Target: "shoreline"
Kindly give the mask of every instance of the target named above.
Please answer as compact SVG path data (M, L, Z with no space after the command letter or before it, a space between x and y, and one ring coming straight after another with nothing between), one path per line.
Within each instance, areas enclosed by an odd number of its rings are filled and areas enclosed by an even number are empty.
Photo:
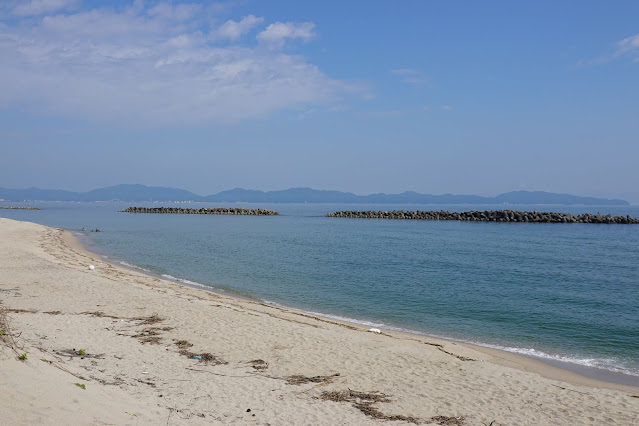
M301 308L282 305L276 302L270 302L198 283L177 277L162 275L117 259L112 259L100 252L91 250L72 230L65 230L64 242L75 249L83 251L87 256L98 256L101 260L114 266L123 268L189 288L209 292L221 296L302 314L319 317L323 319L361 328L380 327L383 332L433 339L444 342L463 345L483 353L491 357L489 361L504 366L519 368L525 371L534 372L550 379L558 379L573 384L612 389L639 392L639 377L627 374L599 368L586 366L570 362L528 355L476 343L436 335L382 324L377 324L372 321L345 318L337 315L305 310Z
M579 378L574 374L522 356L456 342L395 331L369 332L367 327L192 288L106 263L97 254L86 251L72 233L27 222L0 219L0 310L7 312L10 330L28 359L21 361L11 349L0 344L0 407L8 424L66 424L70 423L153 424L379 424L381 419L398 424L509 424L633 424L639 416L639 388Z

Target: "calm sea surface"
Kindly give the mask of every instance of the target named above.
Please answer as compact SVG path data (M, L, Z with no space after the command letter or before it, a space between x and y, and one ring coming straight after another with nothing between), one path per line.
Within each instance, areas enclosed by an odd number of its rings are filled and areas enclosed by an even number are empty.
M88 247L116 262L123 262L188 283L194 283L280 305L377 326L400 329L466 341L530 355L595 376L604 373L616 381L639 385L639 225L547 224L434 221L407 221L325 218L326 212L341 210L470 210L501 209L505 206L273 204L225 204L231 206L271 208L280 212L282 216L266 217L240 216L127 214L117 212L131 205L201 207L223 206L219 203L39 203L21 204L42 207L40 211L0 210L0 216L74 230L100 228L101 233L83 232ZM607 213L639 216L639 207L506 206L522 210Z

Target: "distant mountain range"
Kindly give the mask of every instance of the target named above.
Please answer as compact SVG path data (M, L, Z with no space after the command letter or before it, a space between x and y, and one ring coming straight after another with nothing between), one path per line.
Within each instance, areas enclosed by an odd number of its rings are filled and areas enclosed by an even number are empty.
M422 194L410 191L397 194L389 194L379 193L367 195L358 195L347 192L319 190L308 188L293 188L275 191L248 190L239 188L223 191L213 195L201 196L186 190L163 187L152 187L134 184L123 184L82 192L33 188L23 189L10 189L0 188L0 198L9 201L37 200L42 201L109 201L113 200L130 201L189 201L212 202L286 203L325 203L358 204L366 203L375 204L524 204L591 205L630 205L626 200L596 198L536 191L517 191L501 194L494 197L485 197L473 195L456 195L450 194L438 195Z

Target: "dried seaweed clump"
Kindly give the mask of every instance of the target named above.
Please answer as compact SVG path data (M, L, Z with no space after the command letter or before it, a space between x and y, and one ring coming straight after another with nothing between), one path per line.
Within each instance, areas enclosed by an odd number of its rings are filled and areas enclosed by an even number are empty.
M37 313L38 311L34 309L26 309L12 308L8 308L4 310L7 313Z
M176 346L181 349L185 349L194 345L186 340L179 340L175 342Z
M124 319L124 318L113 315L107 314L105 312L101 311L94 311L90 312L88 311L84 311L86 312L81 312L80 315L86 315L94 317L102 318L119 319Z
M436 416L430 418L426 423L435 423L439 425L449 425L456 426L463 425L465 420L464 416L453 417L441 416Z
M164 321L164 318L161 317L157 314L152 314L152 315L145 317L140 317L132 318L132 320L137 321L139 321L138 325L151 325Z
M131 337L136 338L143 344L147 343L154 344L159 344L163 338L159 336L161 331L169 331L173 329L172 327L147 327L137 334Z
M22 349L20 348L15 340L14 336L11 331L7 314L8 310L5 308L0 308L0 343L5 346L12 350L15 354L19 355L18 349Z
M247 362L256 370L266 370L268 367L268 362L265 361L261 359L255 359Z
M346 391L339 391L323 392L320 397L322 400L338 402L349 402L356 408L366 415L375 419L390 421L404 421L415 424L420 423L418 419L414 417L395 414L391 415L385 414L373 405L376 403L385 403L390 402L389 397L385 394L378 392L366 392L354 391L349 389Z
M201 363L208 365L223 365L228 364L228 362L210 353L195 353L190 351L186 349L183 349L178 352L182 355L188 358L197 359Z
M309 377L301 375L295 375L287 377L285 379L289 385L299 385L309 383L315 383L328 384L332 382L334 378L340 376L340 372L335 374L326 376L317 376Z

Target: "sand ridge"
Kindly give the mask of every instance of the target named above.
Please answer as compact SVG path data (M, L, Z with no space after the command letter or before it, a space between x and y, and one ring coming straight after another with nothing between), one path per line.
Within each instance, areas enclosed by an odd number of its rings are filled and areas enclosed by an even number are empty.
M512 357L462 344L383 330L380 334L368 332L367 328L195 289L102 262L99 257L83 250L66 231L0 218L0 307L7 321L6 329L15 342L15 350L0 344L0 409L3 424L303 424L326 425L349 424L458 424L462 425L553 424L639 424L639 389L565 377L554 381L557 372L550 367L539 374L540 366L521 357ZM27 360L17 359L26 352Z

